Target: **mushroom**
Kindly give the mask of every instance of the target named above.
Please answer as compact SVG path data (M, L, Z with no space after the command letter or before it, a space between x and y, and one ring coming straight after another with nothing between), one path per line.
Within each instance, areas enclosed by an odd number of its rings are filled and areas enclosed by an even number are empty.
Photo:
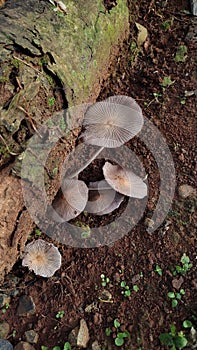
M83 181L75 179L64 179L60 190L59 191L52 204L52 207L56 210L52 212L52 216L56 221L63 222L68 221L74 218L80 214L84 209L88 200L88 189L86 185Z
M70 176L72 178L87 167L98 155L105 147L110 148L114 148L119 147L139 133L142 128L144 120L141 109L133 98L126 96L113 96L101 102L98 102L90 106L86 111L84 116L83 125L85 129L81 136L86 144L99 146L94 155L85 163L83 167L79 169Z
M122 167L118 165L113 165L109 162L105 162L105 164L103 167L103 172L105 179L110 186L118 192L130 197L139 198L143 198L148 195L147 194L147 186L140 177L136 175L130 170Z
M35 274L44 277L49 277L53 276L56 271L60 268L61 264L61 255L57 247L56 247L52 244L45 241L41 239L39 239L26 245L24 251L23 255L22 266L27 266L31 272L33 270Z
M118 193L112 188L111 188L105 180L100 180L102 181L90 182L89 185L89 199L85 208L86 212L93 213L97 215L102 215L107 214L111 212L115 209L119 207L124 198L124 196Z

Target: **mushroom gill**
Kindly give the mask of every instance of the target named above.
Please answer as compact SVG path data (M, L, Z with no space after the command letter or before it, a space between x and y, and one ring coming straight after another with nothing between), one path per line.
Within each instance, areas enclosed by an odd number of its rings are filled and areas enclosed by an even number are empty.
M31 272L33 270L35 274L44 277L49 277L53 276L56 271L60 268L61 264L61 255L57 247L56 247L52 244L45 241L41 239L39 239L26 245L24 250L22 262L22 266L27 266Z
M122 167L118 165L113 165L109 162L105 162L105 164L103 167L103 172L105 179L110 186L118 192L123 194L127 196L141 199L147 196L147 186L140 177L136 175L130 170Z

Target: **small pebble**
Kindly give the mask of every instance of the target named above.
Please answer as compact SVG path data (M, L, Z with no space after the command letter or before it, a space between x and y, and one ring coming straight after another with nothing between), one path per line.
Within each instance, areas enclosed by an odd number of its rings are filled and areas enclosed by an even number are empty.
M178 189L179 196L183 199L184 199L190 196L195 196L196 194L196 189L189 185L185 184L183 185L181 185Z
M18 343L14 348L14 350L35 350L35 349L32 345L27 342L24 342L22 341Z
M9 323L5 322L1 322L0 325L0 338L5 339L6 339L8 335L10 330L10 326Z
M17 315L20 316L26 316L31 315L35 313L35 305L31 297L30 296L22 295L19 300L19 304L17 310Z
M25 340L29 343L33 344L38 342L38 337L39 337L37 333L33 330L28 330L30 331L26 331L25 334Z
M77 346L83 348L87 348L87 344L88 344L90 338L89 336L89 332L87 324L85 320L83 319L81 319L80 322L80 326L77 338Z
M92 345L92 350L101 350L101 346L99 344L97 340L93 342Z
M0 307L1 309L4 305L5 307L6 302L8 305L10 302L10 297L6 294L0 294Z

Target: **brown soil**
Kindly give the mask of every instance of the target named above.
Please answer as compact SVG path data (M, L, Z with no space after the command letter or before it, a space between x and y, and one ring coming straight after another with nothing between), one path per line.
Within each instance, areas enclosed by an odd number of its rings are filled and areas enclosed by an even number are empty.
M159 342L159 335L164 332L170 332L170 324L175 324L178 331L183 329L182 322L187 319L194 324L197 316L197 305L195 299L196 278L195 273L195 223L194 214L195 198L181 199L176 190L171 209L162 225L153 233L149 234L146 229L147 219L152 216L159 193L159 174L153 155L137 137L126 145L137 154L143 162L146 171L148 175L149 191L148 203L143 217L134 229L112 245L89 249L72 248L56 243L63 257L62 267L52 278L46 279L36 276L21 266L21 260L16 264L1 287L0 291L19 291L18 295L11 298L10 306L5 313L0 311L0 319L8 321L11 327L9 339L14 346L24 337L25 330L34 329L40 336L35 348L40 350L42 345L47 346L49 350L58 345L62 348L68 337L69 332L77 325L82 317L86 320L90 333L90 341L87 349L91 349L92 342L96 340L102 345L102 349L116 349L114 342L116 331L113 327L113 321L116 317L121 324L121 331L128 330L130 337L120 349L162 350L166 348ZM136 42L137 33L136 28L132 23L130 38L114 66L110 68L110 78L103 85L99 100L102 100L111 95L119 94L132 96L140 104L144 115L155 124L165 138L172 154L176 170L177 188L182 184L195 185L194 179L196 174L194 145L195 141L195 94L184 94L196 90L195 51L196 45L194 40L187 40L187 34L195 18L183 12L189 8L187 0L175 1L140 1L141 5L136 7L136 21L146 27L149 34L137 57L130 44ZM172 308L171 301L166 297L169 291L178 291L174 288L175 278L172 273L172 268L179 264L184 252L194 265L183 277L182 287L186 292L176 308ZM76 219L92 226L104 225L113 221L125 208L127 204L126 199L115 213L101 217L81 215ZM20 296L25 294L32 297L36 306L36 315L25 317L15 316ZM100 159L95 161L81 174L81 178L86 181L98 180L103 176L99 170L104 161ZM175 62L174 57L180 44L187 46L187 56L185 62ZM130 288L132 294L128 297L123 296L119 281L125 281ZM101 284L101 273L110 279L105 288ZM163 88L162 84L164 77L170 77L172 84ZM66 313L62 319L56 319L56 313L62 309ZM115 332L108 338L105 333L107 326ZM161 277L155 270L157 264L162 270ZM111 294L111 300L106 298L106 290ZM135 284L139 287L137 293L132 289ZM41 238L51 241L43 233ZM91 304L89 313L85 308ZM114 5L109 0L108 8ZM185 334L189 340L189 329ZM32 234L31 240L38 237ZM16 335L12 336L15 329Z

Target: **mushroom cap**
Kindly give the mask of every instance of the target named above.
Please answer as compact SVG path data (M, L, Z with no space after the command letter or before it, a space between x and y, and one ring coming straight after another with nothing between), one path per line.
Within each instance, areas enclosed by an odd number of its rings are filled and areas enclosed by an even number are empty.
M27 266L31 271L33 270L35 274L44 277L49 277L53 276L56 271L60 268L61 264L61 255L57 247L56 247L52 244L45 241L41 239L39 239L26 245L24 251L22 263L22 266Z
M111 206L114 201L116 195L116 191L104 180L100 180L102 181L90 182L89 185L89 199L85 208L86 211L90 213L94 213L97 215L104 215L102 214L97 214L106 210L109 212L113 211L113 208L111 211L110 208Z
M112 164L108 162L107 161L103 167L103 170L104 176L109 185L113 188L118 192L124 194L124 195L136 198L143 198L148 195L147 194L147 186L140 177L134 174L133 172L118 165L112 165Z
M124 195L121 194L117 192L115 192L115 196L113 200L110 205L103 210L96 213L96 215L100 215L99 216L108 214L112 212L114 210L118 208L124 199Z
M85 113L83 123L85 130L82 134L83 139L85 143L95 145L102 147L114 148L122 145L128 141L136 135L142 128L144 122L142 113L141 109L133 99L125 96L114 96L113 98L111 97L101 102L98 102L90 106Z
M111 96L106 99L106 101L110 101L108 102L113 103L124 105L129 107L142 114L142 110L140 106L138 104L132 97L123 95L117 95L115 96Z
M55 219L56 219L61 222L68 221L74 218L80 214L84 209L88 200L88 188L84 182L80 180L74 179L64 179L61 187L62 191L61 195L56 198L52 204L53 207L56 211Z

